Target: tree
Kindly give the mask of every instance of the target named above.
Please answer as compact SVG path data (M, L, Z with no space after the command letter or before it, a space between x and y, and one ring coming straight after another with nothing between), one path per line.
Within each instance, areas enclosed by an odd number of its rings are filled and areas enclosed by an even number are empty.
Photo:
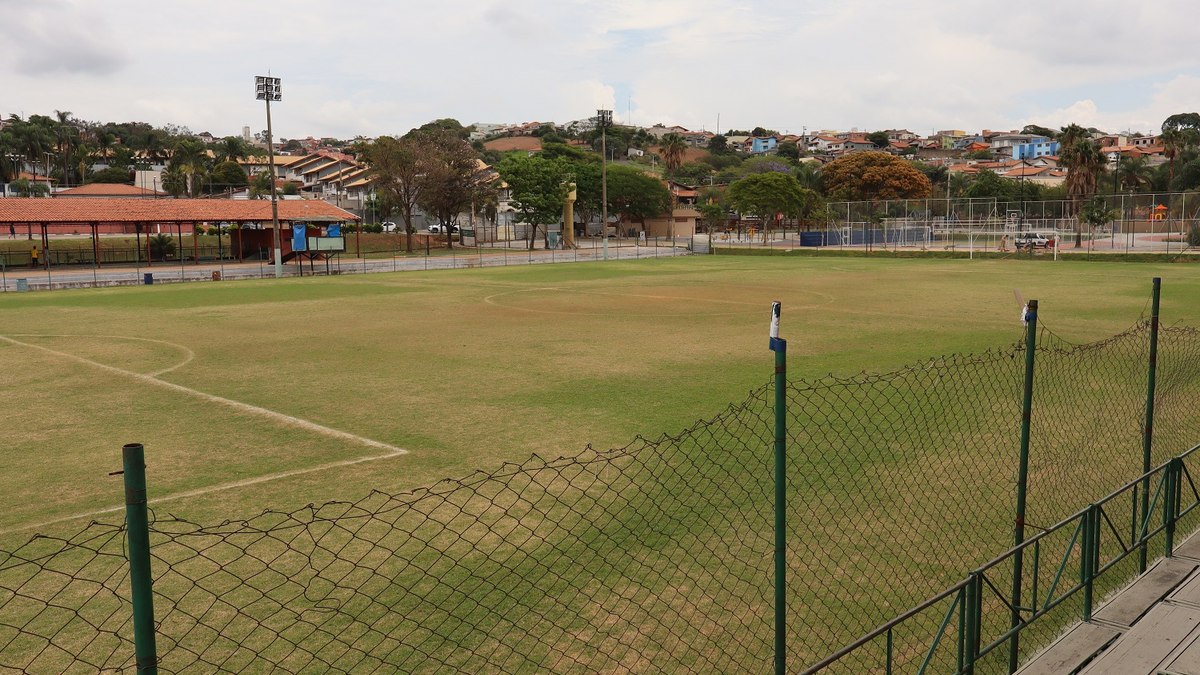
M1058 134L1052 129L1034 124L1029 124L1022 128L1021 134L1041 136L1050 139L1055 139Z
M608 168L608 195L610 212L619 214L625 222L638 222L645 229L645 219L668 213L671 209L671 195L666 186L658 179L630 166L614 165Z
M726 135L717 134L710 138L707 144L707 148L709 152L715 155L720 155L728 153L729 151Z
M249 179L249 197L252 199L262 199L270 195L271 185L272 180L270 172L259 172Z
M821 187L821 162L814 160L809 160L799 163L795 170L795 175L801 186L811 190L818 191Z
M110 167L92 173L85 179L85 183L122 184L133 185L134 181L133 173L129 168Z
M533 249L537 229L540 225L545 232L548 225L558 222L562 215L564 201L567 191L566 180L569 173L567 165L561 160L513 153L504 158L497 168L501 177L511 190L511 203L520 215L522 221L530 225L528 248ZM564 229L574 225L563 223Z
M688 147L687 141L681 135L674 133L664 135L660 148L660 153L663 159L666 170L671 172L678 168L683 162L683 157Z
M176 168L187 177L188 193L193 196L200 194L200 178L205 172L209 163L208 150L200 140L191 138L184 138L177 142L169 164L169 168Z
M1111 208L1103 197L1096 196L1089 199L1084 205L1079 214L1079 221L1087 224L1093 237L1095 228L1100 227L1117 219L1120 215L1120 211L1115 208Z
M1152 182L1153 168L1149 166L1148 157L1143 156L1121 156L1118 160L1115 170L1115 174L1120 185L1134 191L1150 186Z
M763 224L764 236L777 217L788 218L799 218L816 194L802 187L797 179L789 173L766 172L750 175L742 178L730 185L728 193L729 204L737 213L758 216Z
M243 159L247 157L247 149L242 138L235 136L227 136L220 140L215 147L215 153L217 160L232 161L239 159Z
M446 248L453 248L452 231L453 225L460 214L471 206L473 200L488 187L476 155L465 138L448 129L441 128L422 131L413 135L420 149L421 160L419 177L417 183L417 204L427 214L436 218L446 236Z
M976 150L965 153L964 157L967 159L984 160L988 160L992 159L993 155L992 151L988 150Z
M726 202L724 190L712 188L704 191L697 201L697 209L706 228L710 232L715 228L722 228L729 219L729 208Z
M1071 210L1078 214L1081 203L1096 193L1099 176L1103 173L1106 160L1103 154L1092 140L1086 135L1079 135L1073 132L1072 136L1077 139L1072 143L1064 147L1060 154L1061 163L1069 170L1066 180L1067 192L1071 202ZM1082 228L1076 227L1076 248L1082 246ZM1064 129L1063 138L1068 137L1068 129Z
M701 162L688 162L683 164L671 173L671 178L690 185L698 185L712 175L713 171L711 165Z
M412 253L413 215L417 205L421 175L421 169L419 137L406 137L399 139L389 136L380 136L364 150L364 160L370 168L376 190L380 198L382 217L387 218L394 211L398 211L403 219L406 235L406 251Z
M21 178L14 181L10 184L10 188L20 197L41 197L48 196L49 192L48 186L42 183L31 181L25 178Z
M876 131L867 135L866 139L880 149L886 148L890 145L890 140L886 131Z
M799 160L800 152L797 144L793 141L785 141L778 144L776 148L776 152L779 156L794 162Z
M825 194L834 199L849 200L869 200L919 198L928 197L932 191L932 185L927 177L909 162L886 153L872 151L852 154L841 157L824 166L821 173Z
M778 132L774 130L766 129L760 126L756 126L748 135L755 137L763 137L774 136L778 134Z
M438 135L442 133L450 135L465 140L469 137L471 128L463 126L458 120L451 118L440 118L424 124L410 131L406 136L417 135Z
M162 172L162 189L173 197L177 198L184 195L188 192L188 176L181 168L168 166L166 170Z
M246 187L248 183L248 178L244 169L236 161L227 160L216 165L209 175L208 187L210 192L221 192Z

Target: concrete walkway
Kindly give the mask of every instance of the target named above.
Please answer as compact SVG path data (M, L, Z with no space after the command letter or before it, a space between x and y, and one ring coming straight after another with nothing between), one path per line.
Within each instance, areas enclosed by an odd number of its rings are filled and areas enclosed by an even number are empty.
M1092 622L1077 624L1018 671L1020 675L1078 674L1083 675L1200 675L1200 531L1176 548L1174 557L1160 560L1145 573L1094 612Z

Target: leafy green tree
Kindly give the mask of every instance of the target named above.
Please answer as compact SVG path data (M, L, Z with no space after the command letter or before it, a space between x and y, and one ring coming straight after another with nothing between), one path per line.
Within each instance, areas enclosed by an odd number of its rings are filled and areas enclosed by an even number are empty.
M463 126L458 120L451 118L440 118L424 124L410 131L406 136L424 134L428 136L432 136L444 133L465 140L469 137L471 128Z
M877 148L882 149L887 148L890 144L890 140L886 131L875 131L868 134L866 138Z
M540 154L548 159L565 159L571 161L594 161L599 162L600 158L599 155L590 153L577 147L558 142L544 142L542 151ZM611 145L609 149L611 152Z
M778 144L776 148L777 155L781 157L795 162L799 160L800 154L799 148L794 141L785 141Z
M839 158L824 166L821 172L825 195L831 198L842 200L884 200L928 197L932 191L932 185L927 177L910 162L886 153L872 151L851 154Z
M271 176L269 172L259 172L249 179L249 197L252 199L261 199L269 197L271 188Z
M790 173L796 168L783 158L772 156L763 155L745 159L738 167L738 171L740 175L746 175L769 172Z
M964 157L967 159L982 160L991 160L994 154L989 150L975 150L965 153Z
M209 174L208 186L211 192L223 192L248 186L248 178L244 169L236 161L228 160L216 165Z
M1115 220L1121 215L1118 209L1110 207L1108 203L1103 197L1096 196L1089 199L1084 205L1079 214L1079 220L1087 224L1093 230Z
M614 165L608 168L608 195L610 212L619 214L624 221L640 223L645 229L645 219L669 213L671 209L671 195L666 186L658 179L630 166Z
M672 178L680 182L690 185L697 185L704 181L714 173L711 165L701 162L688 162L683 164L670 174Z
M736 181L730 185L728 193L729 205L740 214L757 216L762 220L765 237L765 231L773 225L778 213L784 218L799 218L815 195L812 191L803 188L795 177L789 173L765 172L749 175Z
M10 183L10 188L16 193L18 197L41 197L48 196L49 192L49 188L46 184L39 182L31 181L25 178L21 178Z
M1029 135L1035 135L1044 137L1050 139L1055 139L1058 134L1052 129L1034 124L1028 124L1021 131L1022 134Z
M282 185L278 192L283 195L294 196L299 194L299 186L293 182L287 182Z
M729 208L726 202L725 191L721 189L711 188L700 194L696 207L707 231L711 232L715 229L721 229L729 220Z
M449 129L442 128L423 131L413 135L420 148L421 162L421 171L417 187L417 203L425 213L436 218L445 234L447 248L453 248L452 227L459 216L490 186L486 181L476 155L465 138Z
M363 159L369 167L379 197L383 218L389 218L393 211L398 211L403 219L406 235L406 251L411 253L413 249L412 237L414 233L413 217L418 205L418 197L422 173L420 137L406 137L399 139L389 136L380 136L364 150Z
M715 155L722 155L729 152L728 144L726 136L719 134L717 134L710 138L707 144L707 148L709 152Z
M109 167L104 169L94 172L87 176L84 183L121 184L133 185L134 181L134 174L129 168Z
M565 196L568 190L566 183L570 168L561 160L513 153L507 156L497 168L502 179L507 183L511 193L511 204L520 215L521 221L530 225L528 245L532 251L538 226L546 233L548 225L558 222L561 218Z
M757 126L753 129L752 129L749 135L755 137L765 137L778 135L778 132L774 130L766 129L760 126Z

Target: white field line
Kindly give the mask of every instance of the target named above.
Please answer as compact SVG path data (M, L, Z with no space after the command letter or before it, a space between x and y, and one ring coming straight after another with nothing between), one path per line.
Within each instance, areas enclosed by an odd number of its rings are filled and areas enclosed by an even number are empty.
M363 463L381 460L407 454L407 450L387 454L343 460L306 468L267 474L251 478L199 488L148 499L147 503L151 505L168 501L205 495L211 493L244 487L295 476ZM109 513L122 512L125 508L124 504L85 512L77 513L42 522L23 525L7 529L0 530L0 536L8 534L101 515Z
M183 360L167 368L149 373L150 376L158 376L185 366L195 358L194 351L183 345L167 341L148 338L127 336L107 335L63 334L13 334L9 337L73 338L90 338L124 340L146 342L165 345L181 351L185 355Z
M268 409L210 394L159 379L152 374L148 375L122 369L71 354L20 341L0 334L0 340L16 345L35 349L145 383L226 406L236 410L261 416L284 425L298 428L328 437L387 451L383 454L338 461L307 468L285 471L206 487L159 497L149 500L151 504L164 501L196 496L339 467L380 460L408 454L408 450L385 443L328 427L306 420ZM123 505L68 516L50 521L0 531L4 534L86 517L123 510Z

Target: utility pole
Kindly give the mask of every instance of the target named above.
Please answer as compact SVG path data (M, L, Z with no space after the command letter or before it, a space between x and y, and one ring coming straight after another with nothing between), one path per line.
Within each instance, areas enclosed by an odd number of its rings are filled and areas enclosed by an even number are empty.
M270 104L272 100L281 101L281 85L280 78L274 78L267 76L256 76L256 98L265 101L267 126L267 140L270 171L272 222L273 226L274 261L274 272L277 279L283 277L281 238L278 211L276 178L273 148L273 140Z

